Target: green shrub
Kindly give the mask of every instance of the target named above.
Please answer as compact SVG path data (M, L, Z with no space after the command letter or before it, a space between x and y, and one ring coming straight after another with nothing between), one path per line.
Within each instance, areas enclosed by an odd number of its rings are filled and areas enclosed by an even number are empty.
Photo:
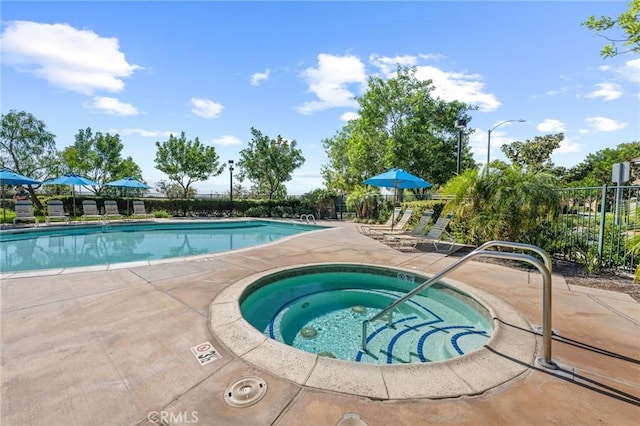
M603 266L602 260L598 253L597 246L590 246L592 247L576 245L574 248L576 255L575 257L579 263L583 266L585 273L592 274L598 272Z
M155 218L170 218L172 217L169 213L164 210L157 210L152 212Z

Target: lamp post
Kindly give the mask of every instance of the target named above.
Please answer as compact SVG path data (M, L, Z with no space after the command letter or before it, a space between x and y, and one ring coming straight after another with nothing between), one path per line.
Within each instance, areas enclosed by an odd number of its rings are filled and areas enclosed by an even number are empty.
M455 129L459 129L459 133L457 149L457 153L456 172L459 175L461 171L462 144L463 132L466 127L467 123L467 119L457 119L455 123Z
M234 166L233 168L234 160L229 160L228 162L229 166L230 178L230 197L229 210L229 214L230 218L232 216L233 206L233 174Z
M491 135L492 131L500 126L511 122L524 122L527 120L521 119L511 119L513 120L509 120L503 121L497 124L492 128L488 130L488 145L487 158L486 169L488 170L490 158Z

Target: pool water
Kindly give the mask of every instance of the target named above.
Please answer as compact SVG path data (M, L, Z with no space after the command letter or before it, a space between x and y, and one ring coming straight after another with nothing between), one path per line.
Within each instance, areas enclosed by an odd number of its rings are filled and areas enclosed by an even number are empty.
M248 293L241 302L241 310L244 318L256 328L273 339L302 350L324 356L358 362L383 364L432 362L450 359L472 352L487 343L493 332L490 316L484 307L469 296L443 284L438 284L415 296L395 309L392 316L392 327L387 327L387 316L368 325L367 352L362 351L362 322L374 316L427 278L404 273L365 271L332 271L292 275L269 283L257 283L248 289Z
M270 242L300 233L324 228L323 227L303 224L253 220L211 222L120 224L41 228L24 231L0 233L0 272L10 272L88 266L161 259L208 254L250 247Z

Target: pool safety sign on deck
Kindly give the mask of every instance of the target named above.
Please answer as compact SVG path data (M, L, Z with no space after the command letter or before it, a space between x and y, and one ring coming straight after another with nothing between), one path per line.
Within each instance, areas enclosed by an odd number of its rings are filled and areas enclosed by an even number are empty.
M211 344L210 342L205 342L198 345L191 347L191 351L194 355L201 365L205 365L213 361L220 359L221 355L217 351Z

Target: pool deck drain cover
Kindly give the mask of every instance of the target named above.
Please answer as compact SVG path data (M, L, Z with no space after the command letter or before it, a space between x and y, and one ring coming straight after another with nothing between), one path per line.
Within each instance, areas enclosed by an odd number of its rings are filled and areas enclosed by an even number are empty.
M224 396L225 402L232 407L240 407L238 408L248 407L258 402L263 398L267 391L267 383L262 379L255 376L250 376L246 377L242 377L233 382L226 388Z
M342 419L338 422L336 426L368 426L367 423L360 419L360 415L356 413L345 413Z

